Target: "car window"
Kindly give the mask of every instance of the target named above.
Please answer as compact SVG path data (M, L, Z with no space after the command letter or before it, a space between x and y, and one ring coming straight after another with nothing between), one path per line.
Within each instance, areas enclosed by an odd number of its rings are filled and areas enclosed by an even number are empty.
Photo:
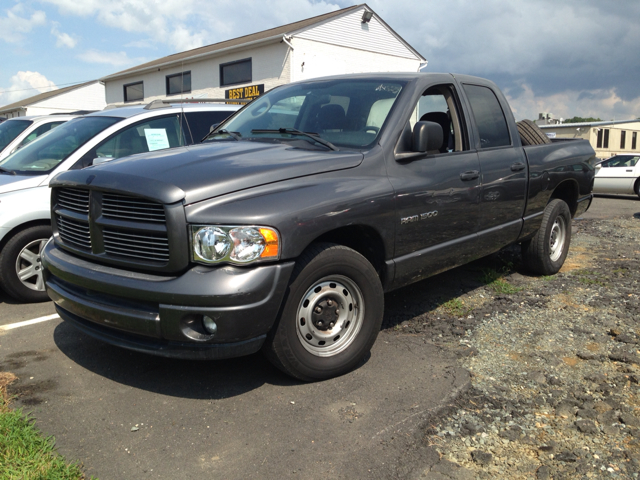
M9 120L11 121L6 121L0 124L0 151L7 147L12 141L32 124L32 120Z
M606 168L609 167L632 167L636 165L640 157L636 156L617 156L603 162L602 166Z
M212 125L220 123L230 116L235 111L226 111L222 110L219 111L184 112L185 124L184 129L190 132L192 139L191 143L200 143L205 136L209 133Z
M51 122L41 125L28 134L19 144L18 149L24 146L43 134L64 123L64 120L59 122Z
M82 117L66 122L53 130L37 141L30 143L8 156L0 165L4 169L23 174L45 174L49 173L89 140L110 126L122 120L121 117L94 116L96 117Z
M97 158L115 159L135 154L142 153L185 145L184 133L181 128L179 115L166 116L142 121L123 130L99 145L95 150Z
M480 138L480 148L487 148L511 145L510 135L504 113L497 98L492 90L486 87L466 84L463 86L469 100L477 128Z
M429 153L446 153L468 150L468 143L464 137L461 126L461 111L458 105L455 87L449 84L431 86L424 91L416 104L400 138L397 149L397 153L410 152L412 147L411 141L413 128L418 121L437 123L442 129L442 142L437 151Z

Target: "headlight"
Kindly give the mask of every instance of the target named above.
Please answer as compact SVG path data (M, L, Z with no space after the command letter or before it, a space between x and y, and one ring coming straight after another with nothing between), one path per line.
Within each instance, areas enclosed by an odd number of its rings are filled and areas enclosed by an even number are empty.
M258 226L191 226L192 240L192 257L195 262L209 264L227 262L241 264L262 260L275 260L279 258L279 236L277 231L273 228Z

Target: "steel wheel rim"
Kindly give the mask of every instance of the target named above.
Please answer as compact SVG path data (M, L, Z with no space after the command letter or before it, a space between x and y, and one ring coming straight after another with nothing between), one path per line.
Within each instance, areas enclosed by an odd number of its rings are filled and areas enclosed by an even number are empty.
M362 326L364 317L364 303L361 290L351 279L340 275L331 275L323 278L314 283L307 291L301 300L297 310L296 327L297 336L301 344L309 353L321 357L330 357L341 353L351 345L357 336ZM321 307L321 313L316 309ZM330 321L335 322L332 326Z
M17 257L15 267L16 273L19 280L25 287L35 291L44 291L45 289L42 265L41 262L41 252L49 239L37 239L27 244L20 252Z
M549 240L550 250L550 259L553 261L557 261L562 255L564 250L564 246L566 234L566 223L563 217L558 216L554 222L551 231Z

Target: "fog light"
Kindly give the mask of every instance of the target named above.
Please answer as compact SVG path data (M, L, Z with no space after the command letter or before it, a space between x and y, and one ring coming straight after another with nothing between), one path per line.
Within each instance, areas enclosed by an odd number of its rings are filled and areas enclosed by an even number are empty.
M214 335L217 333L217 329L218 329L216 322L211 318L207 316L203 316L203 325L208 334Z

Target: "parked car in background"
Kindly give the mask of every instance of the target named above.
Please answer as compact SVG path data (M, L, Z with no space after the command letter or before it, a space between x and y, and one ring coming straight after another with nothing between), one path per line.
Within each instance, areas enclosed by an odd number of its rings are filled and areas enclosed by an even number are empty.
M67 121L77 117L77 115L45 115L43 116L31 116L19 117L8 119L0 124L0 161L18 149L31 142L41 135L66 122Z
M596 170L593 192L596 193L621 194L634 194L640 196L640 155L616 155L608 159L602 161L595 166Z
M51 234L49 181L58 173L71 169L80 169L95 164L139 153L154 151L197 143L209 132L211 126L220 122L239 109L239 105L211 104L172 104L156 101L146 106L138 105L100 111L76 118L18 150L0 162L0 286L15 299L28 302L47 300L40 261L40 252ZM12 118L0 126L15 122Z

